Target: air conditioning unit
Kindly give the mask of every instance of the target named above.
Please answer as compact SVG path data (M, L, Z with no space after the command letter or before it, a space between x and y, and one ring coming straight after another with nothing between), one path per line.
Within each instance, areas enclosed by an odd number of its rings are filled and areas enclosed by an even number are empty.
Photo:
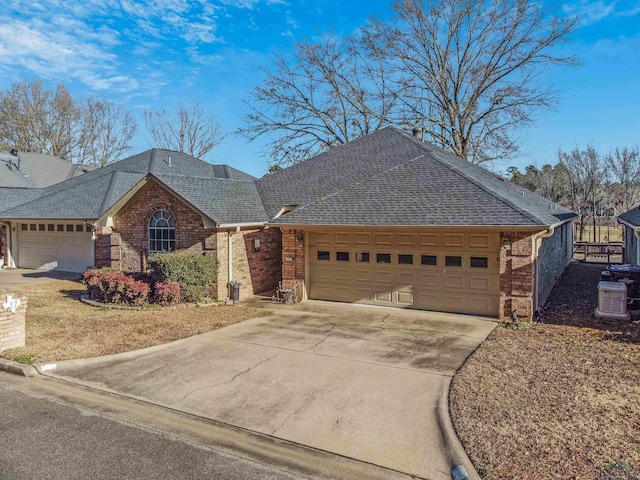
M600 281L598 285L598 306L595 311L596 316L602 318L608 318L625 320L629 320L630 315L627 309L627 284L620 282L616 282Z

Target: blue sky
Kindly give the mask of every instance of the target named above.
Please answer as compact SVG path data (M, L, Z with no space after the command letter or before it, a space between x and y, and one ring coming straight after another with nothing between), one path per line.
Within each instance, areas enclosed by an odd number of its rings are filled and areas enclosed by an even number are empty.
M288 53L293 41L316 36L318 32L331 30L336 34L350 33L364 23L370 14L386 17L390 12L389 1L288 0L5 0L0 16L0 88L7 89L15 81L40 79L51 88L62 81L75 97L94 97L116 101L132 112L140 125L132 154L151 147L141 115L146 110L173 109L181 102L187 105L198 102L209 112L215 114L225 131L231 132L240 126L250 88L261 83L260 65L267 65L274 52ZM530 128L522 131L523 153L521 157L495 165L499 171L513 164L521 169L530 164L555 163L557 149L568 150L591 143L604 152L618 146L640 144L640 0L587 0L557 4L562 15L580 15L581 22L570 43L565 46L566 52L580 55L584 63L582 67L553 69L545 74L545 80L562 92L556 111L541 114ZM260 155L261 143L251 143L230 133L207 159L216 163L226 163L257 176L264 174L268 167L266 158Z

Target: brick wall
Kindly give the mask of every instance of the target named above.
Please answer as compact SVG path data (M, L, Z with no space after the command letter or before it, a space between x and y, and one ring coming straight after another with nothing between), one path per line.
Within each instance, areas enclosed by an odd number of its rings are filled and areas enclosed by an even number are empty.
M248 229L237 232L235 230L219 231L217 235L219 269L217 293L219 298L226 298L228 294L228 235L231 234L232 244L232 270L233 280L241 283L240 294L241 299L260 293L267 292L275 289L282 277L281 258L281 247L282 243L280 230L272 228L265 229ZM255 240L260 240L260 247L256 251Z
M303 295L304 290L305 272L305 243L304 239L305 231L282 228L282 282L285 287L295 289L299 297Z
M556 228L552 236L541 240L541 244L538 253L538 303L537 308L541 307L547 299L553 287L564 270L572 258L573 242L573 229L570 222Z
M215 257L215 249L205 247L205 239L213 234L211 229L205 229L200 215L194 211L172 194L155 182L151 181L146 186L142 188L126 206L116 215L113 233L120 234L120 255L118 268L124 271L144 271L146 267L146 259L148 255L148 223L151 216L158 210L166 210L172 213L175 221L175 231L176 249L184 249L197 252L204 252ZM112 235L111 243L113 246L114 240Z
M533 235L528 232L501 232L501 239L508 237L510 242L510 248L501 248L500 255L500 321L510 321L511 311L515 310L520 320L531 321L533 314L533 285L534 281L533 258Z
M14 293L13 298L20 298L21 304L17 309L15 314L8 310L4 309L0 310L0 352L8 349L17 348L25 346L25 327L27 304L27 297L23 297ZM6 293L2 292L0 295L0 304L6 302Z

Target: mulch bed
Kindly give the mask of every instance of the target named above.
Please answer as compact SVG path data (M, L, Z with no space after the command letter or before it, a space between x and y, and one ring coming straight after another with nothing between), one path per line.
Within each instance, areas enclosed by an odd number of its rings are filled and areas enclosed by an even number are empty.
M595 470L618 460L640 469L640 322L600 319L595 317L594 310L597 305L597 285L604 265L571 263L557 283L542 314L541 322L520 330L498 326L455 376L450 394L450 410L457 433L478 472L486 479L593 479Z

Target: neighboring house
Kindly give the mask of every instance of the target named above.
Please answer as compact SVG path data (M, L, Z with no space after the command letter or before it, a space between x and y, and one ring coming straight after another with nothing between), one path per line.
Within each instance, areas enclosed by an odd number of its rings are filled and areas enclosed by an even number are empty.
M617 221L623 226L624 252L624 258L623 263L635 265L640 265L640 249L638 245L638 242L640 238L640 206L636 206L617 217Z
M77 165L53 155L24 152L13 149L8 151L0 150L0 210L4 210L36 198L40 195L41 189L89 171L89 167ZM4 263L7 258L7 245L5 240L7 234L5 225L0 224L0 262Z
M0 212L0 219L18 230L11 251L18 266L82 270L90 265L107 265L127 271L144 270L149 252L184 248L216 257L220 264L217 291L219 298L227 297L226 283L231 279L242 282L241 297L276 288L279 280L309 298L485 315L508 320L513 309L521 319L528 319L544 303L552 287L571 258L574 213L391 126L258 180L229 167L211 165L180 153L154 149L44 189L39 197Z

